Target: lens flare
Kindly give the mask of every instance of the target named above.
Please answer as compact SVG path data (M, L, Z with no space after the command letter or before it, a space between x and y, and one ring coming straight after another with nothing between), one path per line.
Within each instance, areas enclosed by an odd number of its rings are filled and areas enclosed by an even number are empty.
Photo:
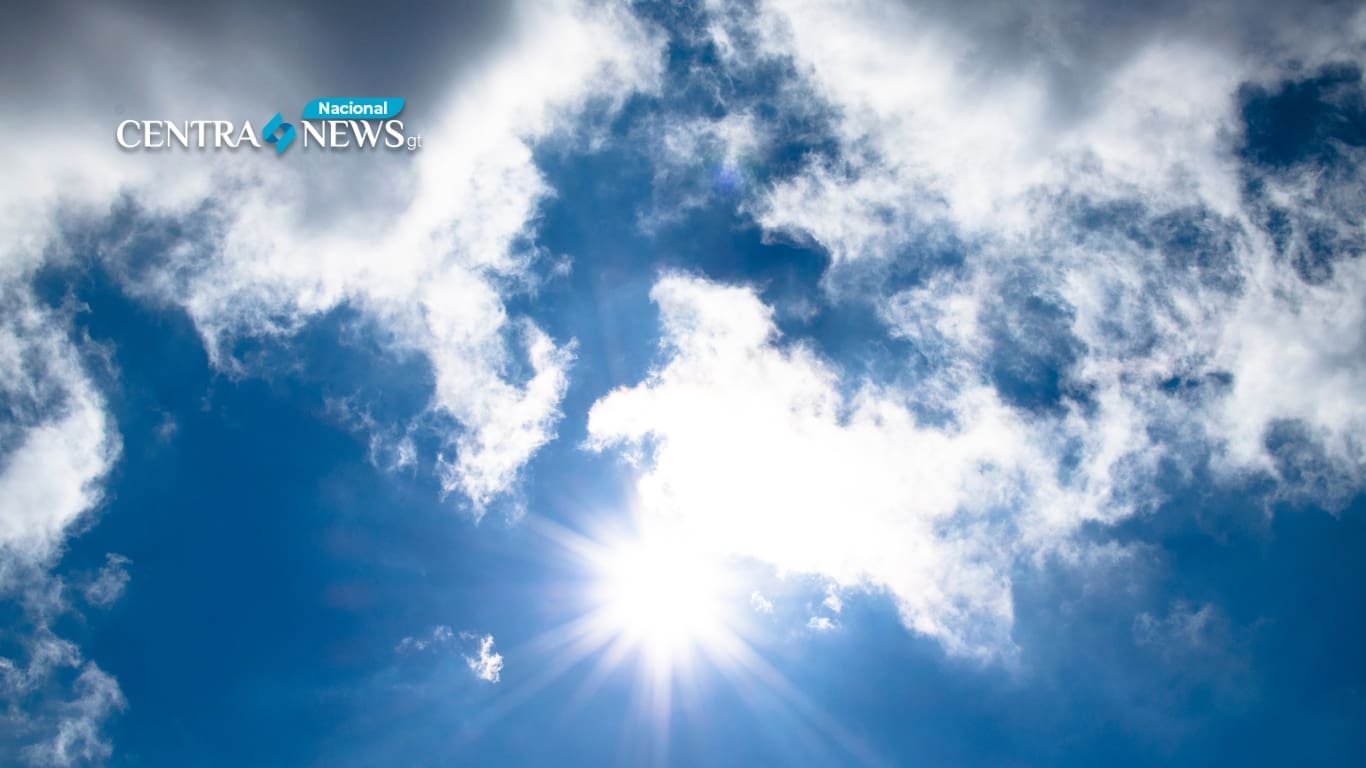
M665 764L676 703L685 718L704 718L707 711L702 699L709 685L724 680L745 702L771 719L790 718L794 728L812 742L805 748L813 754L823 744L836 743L843 754L866 760L871 753L793 686L751 645L760 632L752 602L753 589L733 560L712 550L683 526L632 515L629 525L618 516L616 526L586 534L538 517L530 524L578 575L561 583L557 592L575 611L575 618L540 635L525 650L544 665L504 701L504 707L514 706L586 662L576 700L585 701L622 670L633 670L635 686L630 711L648 727L622 730L648 741L654 754L644 763Z

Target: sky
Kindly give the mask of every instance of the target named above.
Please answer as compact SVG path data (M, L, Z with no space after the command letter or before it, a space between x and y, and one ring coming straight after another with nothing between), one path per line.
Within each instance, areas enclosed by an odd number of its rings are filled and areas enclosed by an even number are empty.
M10 10L0 37L0 605L0 764L21 766L728 765L859 766L1362 765L1366 751L1366 143L1366 13L1353 3L805 0L230 3L55 2ZM403 99L397 130L420 148L306 147L303 106L317 99ZM121 124L224 120L253 140L229 147L121 147ZM276 113L299 130L294 143L265 129Z

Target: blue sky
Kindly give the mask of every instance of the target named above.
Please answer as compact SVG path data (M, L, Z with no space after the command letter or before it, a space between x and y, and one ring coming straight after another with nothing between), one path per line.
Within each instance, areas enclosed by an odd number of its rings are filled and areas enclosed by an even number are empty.
M0 119L0 405L0 763L22 765L944 765L1359 764L1366 749L1366 605L1366 270L1361 259L1366 129L1366 16L1350 4L1134 7L1092 2L984 9L926 1L618 3L566 1L379 10L367 3L182 9L147 1L22 11L0 36L5 102L32 108ZM404 130L425 137L421 151L121 149L112 138L120 120L292 119L310 99L336 95L404 97Z

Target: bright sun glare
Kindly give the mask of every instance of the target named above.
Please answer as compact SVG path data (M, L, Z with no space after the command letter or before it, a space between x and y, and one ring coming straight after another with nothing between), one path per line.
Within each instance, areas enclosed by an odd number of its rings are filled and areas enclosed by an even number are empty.
M685 539L657 534L619 543L605 551L600 566L599 606L598 615L602 630L616 635L624 642L646 655L653 664L673 663L697 650L707 650L722 642L730 631L725 608L722 570L717 562L690 546Z
M587 578L579 583L582 614L542 636L537 645L553 662L550 673L537 684L544 685L583 660L593 659L591 670L583 679L581 693L587 696L622 666L635 666L639 713L651 718L648 735L657 749L666 749L675 698L693 716L700 710L699 686L710 670L721 674L753 704L768 707L766 711L792 717L805 728L828 735L858 755L862 748L798 691L749 644L757 631L747 596L753 593L743 585L743 571L734 560L718 556L683 528L662 521L637 519L629 529L602 530L588 536L541 520L538 529L572 557Z

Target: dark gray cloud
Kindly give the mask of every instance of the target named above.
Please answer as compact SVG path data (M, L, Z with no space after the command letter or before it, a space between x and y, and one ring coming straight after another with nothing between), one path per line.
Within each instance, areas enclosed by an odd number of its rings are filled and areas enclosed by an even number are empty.
M513 26L512 4L488 0L440 3L417 0L389 3L357 2L298 3L240 2L179 3L125 0L96 6L72 1L32 4L10 11L0 34L0 87L7 99L20 98L37 105L65 104L87 113L130 111L159 101L149 88L170 88L187 96L198 88L210 93L260 93L263 109L285 99L299 105L277 107L287 112L320 95L386 95L408 97L410 113L418 116L455 74L478 63Z

